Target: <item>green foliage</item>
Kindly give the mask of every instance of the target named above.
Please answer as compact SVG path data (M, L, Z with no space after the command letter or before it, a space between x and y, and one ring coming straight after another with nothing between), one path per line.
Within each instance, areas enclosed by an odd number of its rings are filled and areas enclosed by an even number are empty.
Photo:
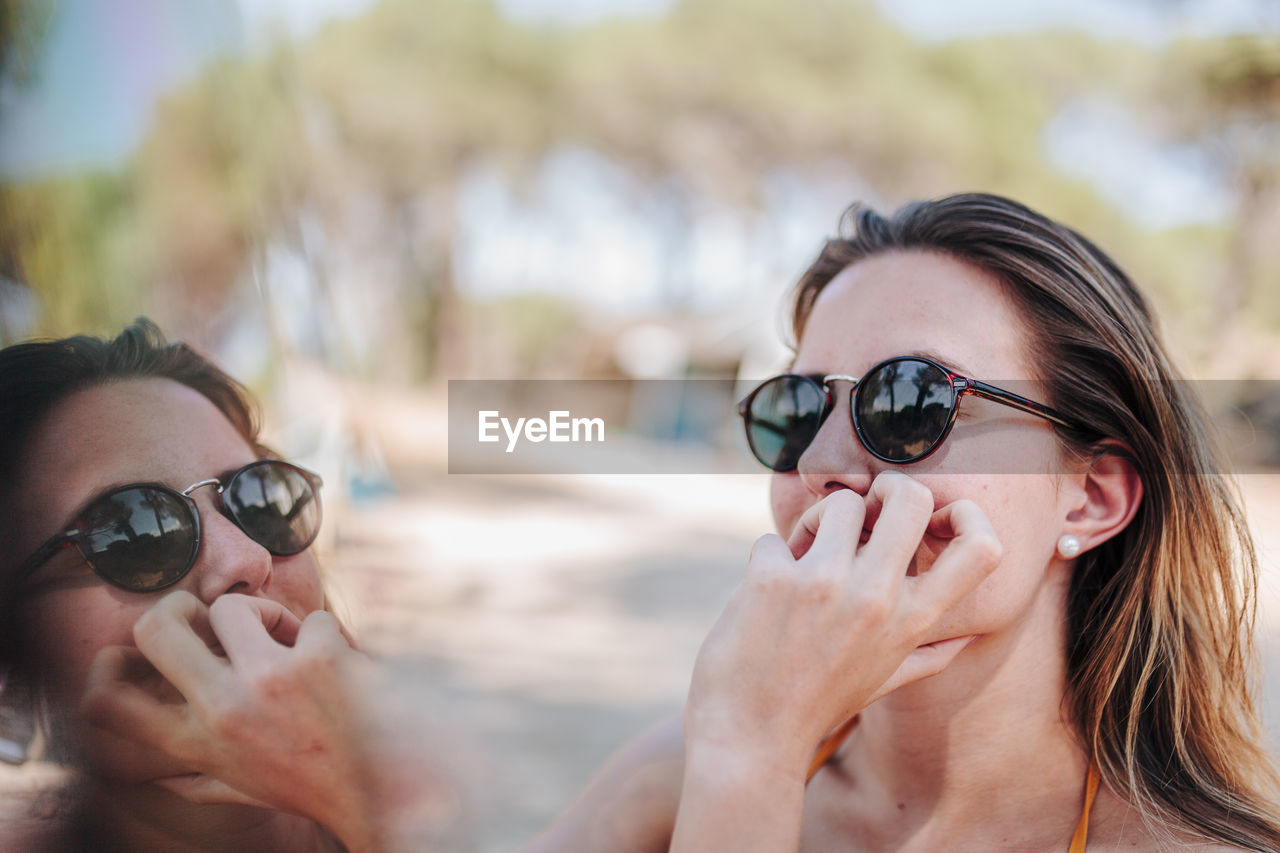
M0 81L17 86L25 86L33 79L44 40L57 8L56 0L0 0Z
M562 299L540 294L531 294L474 304L468 312L469 337L475 350L472 361L490 360L489 370L480 375L501 375L507 378L535 377L546 374L545 367L556 364L562 376L572 365L582 362L581 343L590 337L576 306Z
M1256 39L1242 61L1239 43L1226 40L1176 45L1164 52L1062 32L920 45L888 23L870 0L683 0L660 20L613 20L571 29L538 28L507 20L488 0L386 0L355 19L333 22L303 44L280 46L260 56L219 62L160 106L152 131L134 159L117 175L86 175L7 189L0 243L4 262L38 289L49 332L103 326L162 302L162 314L184 331L219 313L265 243L303 243L300 220L311 215L336 234L351 226L355 203L370 206L385 253L398 258L408 317L422 329L423 363L438 371L449 363L442 353L465 325L453 291L450 254L457 229L456 191L460 172L476 161L501 164L513 178L528 174L546 154L568 144L596 150L644 182L658 182L690 197L713 197L748 211L760 204L765 180L780 167L815 176L834 167L860 177L885 204L971 188L1006 193L1050 212L1096 238L1179 315L1202 318L1224 276L1220 256L1250 256L1252 277L1275 271L1216 227L1149 235L1127 220L1087 185L1057 173L1043 156L1044 125L1067 102L1098 93L1127 100L1158 126L1193 137L1228 120L1273 121L1279 97L1275 44ZM509 330L521 359L565 330L559 310L521 301L510 316L484 308L485 324L533 323ZM1255 156L1238 161L1270 181L1278 169ZM1188 320L1188 335L1204 331Z
M557 91L557 38L514 25L502 18L491 4L464 0L384 2L361 19L326 29L313 43L298 50L298 74L308 94L313 95L336 126L341 148L374 176L379 186L389 193L412 193L431 181L446 180L467 161L484 154L517 159L538 155L552 145Z
M132 319L148 301L151 237L137 219L132 186L119 175L95 173L68 179L50 180L4 192L5 245L21 247L20 267L24 276L40 295L44 311L38 330L49 335L65 335L85 331L112 331Z

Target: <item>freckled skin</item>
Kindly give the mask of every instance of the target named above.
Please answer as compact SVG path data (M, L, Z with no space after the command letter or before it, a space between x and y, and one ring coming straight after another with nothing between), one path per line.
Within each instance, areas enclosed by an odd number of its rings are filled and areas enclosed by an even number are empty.
M1013 763L1026 764L1011 744L1036 743L1038 790L1024 789L1026 800L1054 809L1075 799L1086 761L1060 711L1065 681L1065 612L1071 565L1055 557L1056 540L1081 503L1080 472L1067 465L1048 421L990 401L963 397L955 426L939 451L919 462L897 467L874 458L858 443L848 416L848 382L836 384L842 400L792 472L772 475L771 504L777 532L788 538L807 509L837 489L848 488L865 495L877 474L892 467L928 487L937 508L963 498L975 502L990 521L1003 549L997 568L930 629L926 642L973 635L979 639L939 675L903 686L864 709L861 722L828 771L819 774L807 788L801 850L907 848L942 843L928 831L906 840L934 809L948 777L997 775ZM873 256L840 272L817 298L797 351L794 372L858 376L883 359L925 350L949 368L1047 403L1048 395L1035 381L1026 329L997 281L981 270L938 253L904 252ZM1024 822L1026 849L1057 849L1075 819L1069 807L1051 821ZM914 569L927 573L938 551L919 550Z
M1061 456L1048 422L989 401L967 396L960 404L960 417L940 451L919 462L897 467L874 458L857 442L848 415L848 383L838 383L841 401L801 460L797 471L773 475L771 498L777 532L788 537L805 509L838 488L850 488L865 495L875 475L886 468L898 469L930 488L937 507L964 497L977 503L990 519L1005 549L1000 567L938 624L934 639L1006 631L1037 617L1049 628L1059 621L1067 576L1061 564L1050 564L1065 510L1054 473L1062 467ZM1046 395L1033 384L1023 324L994 279L982 271L942 255L908 252L875 256L849 267L834 278L815 303L797 353L793 372L859 375L880 360L921 350L936 352L945 366L969 371L967 375L999 385L1014 382L1028 396L1044 401ZM920 569L932 562L924 556Z
M939 450L923 461L901 466L879 461L859 444L850 421L847 380L834 385L840 400L792 472L771 475L771 505L777 533L803 550L816 540L800 526L803 514L840 489L867 496L875 478L890 467L928 488L935 510L965 498L978 506L1000 543L998 564L980 584L929 626L920 625L924 643L974 637L940 673L904 685L861 708L858 723L824 766L803 786L801 809L785 799L801 782L766 748L753 759L751 735L710 744L723 765L705 776L688 773L687 711L638 737L606 767L559 821L527 848L529 853L598 848L601 837L615 850L666 850L672 843L679 798L711 778L711 791L729 797L723 812L711 811L710 831L724 829L733 837L768 828L761 819L800 819L800 853L1014 849L1062 853L1078 823L1089 758L1073 722L1066 717L1066 594L1073 565L1055 554L1058 537L1069 531L1092 548L1124 529L1142 494L1127 474L1065 458L1048 421L993 402L964 397L953 431ZM943 254L913 251L876 255L839 272L814 302L791 369L796 373L858 376L885 359L924 351L953 370L1055 407L1070 416L1070 401L1054 401L1038 383L1029 357L1037 347L996 278ZM1089 848L1168 849L1167 838L1156 839L1131 804L1103 785L1089 815ZM625 817L645 816L648 804L628 795L627 778L659 773L668 798L646 834L613 831ZM927 574L944 548L925 537L913 567ZM834 635L831 652L854 679L860 663ZM798 678L796 702L816 714L826 708ZM878 521L877 498L866 502L863 534ZM825 627L805 653L817 659L827 650ZM766 682L789 684L787 670L764 668ZM854 558L847 565L853 584L869 564ZM755 783L778 802L756 799Z
M159 482L178 490L256 459L252 449L207 397L168 379L133 379L84 390L59 402L37 429L16 484L23 499L18 553L28 554L61 529L84 503L110 486L136 482ZM23 607L31 647L40 657L37 671L57 703L74 708L95 654L105 646L135 646L131 632L138 618L158 601L162 593L135 593L117 588L96 577L73 547L60 552L33 576L34 587ZM309 551L289 557L274 557L215 510L211 487L193 492L202 524L202 546L194 567L173 589L187 590L207 604L228 591L265 597L281 603L300 619L324 604L318 567ZM86 746L86 757L100 773L125 781L138 781L186 772L180 762L96 732Z

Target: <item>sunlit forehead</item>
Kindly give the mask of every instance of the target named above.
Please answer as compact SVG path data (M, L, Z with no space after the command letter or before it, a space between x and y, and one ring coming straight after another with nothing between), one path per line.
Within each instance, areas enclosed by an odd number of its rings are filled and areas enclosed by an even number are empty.
M887 358L912 355L927 358L963 376L988 382L1030 377L1025 325L1013 304L1006 298L1002 285L984 270L942 254L919 252L894 252L874 256L851 265L836 275L815 300L798 344L791 370L804 374L844 374L857 377Z

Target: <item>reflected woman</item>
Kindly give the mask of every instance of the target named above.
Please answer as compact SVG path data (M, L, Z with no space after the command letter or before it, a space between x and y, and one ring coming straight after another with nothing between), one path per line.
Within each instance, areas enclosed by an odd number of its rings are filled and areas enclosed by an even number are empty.
M259 443L255 410L242 386L183 344L167 344L154 324L141 320L111 341L83 337L15 345L0 352L0 666L35 693L54 755L77 770L58 816L6 834L5 850L224 850L316 851L378 848L382 791L366 764L367 737L352 732L358 718L331 704L307 716L299 693L319 682L364 683L371 666L350 645L326 605L320 573L309 547L321 524L319 477L275 457ZM250 772L241 774L239 756L264 743L289 757L271 765L262 753ZM337 797L329 797L334 776L365 782ZM188 700L216 704L219 713L198 718L189 712ZM206 749L211 730L235 742L236 748ZM251 705L272 711L248 720L241 710ZM197 770L217 770L235 789ZM129 724L115 729L102 725L125 717ZM276 808L265 807L258 794L269 793ZM412 781L401 789L422 800ZM141 732L155 747L139 745Z

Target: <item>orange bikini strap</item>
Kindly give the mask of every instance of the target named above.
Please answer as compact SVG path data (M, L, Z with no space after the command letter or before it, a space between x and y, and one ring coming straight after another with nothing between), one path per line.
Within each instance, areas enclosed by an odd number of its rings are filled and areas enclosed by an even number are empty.
M1085 853L1090 813L1099 785L1100 775L1096 765L1090 760L1087 778L1084 805L1083 810L1071 842L1068 853Z
M806 780L806 785L821 768L841 746L858 723L859 717L855 715L826 737L819 746L810 765Z
M1083 809L1070 844L1068 853L1085 853L1090 814L1100 784L1100 775L1096 765L1091 760L1088 768ZM856 716L847 721L825 738L818 748L809 768L806 783L811 780L820 769L843 744L860 719Z

